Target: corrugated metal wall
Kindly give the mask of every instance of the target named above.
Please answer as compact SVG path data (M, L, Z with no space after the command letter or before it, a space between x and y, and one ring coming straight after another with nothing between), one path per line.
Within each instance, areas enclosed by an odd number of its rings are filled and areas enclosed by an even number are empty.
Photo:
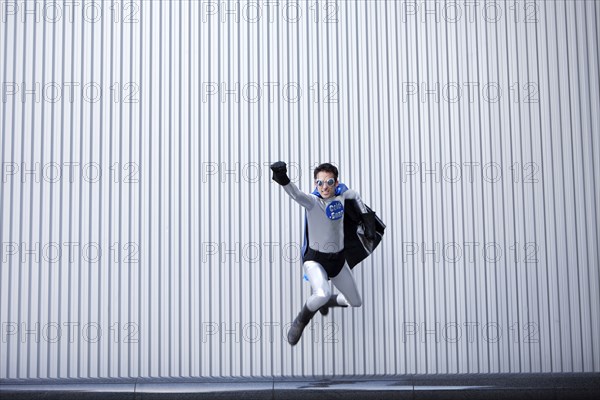
M597 1L183 1L27 1L1 1L0 72L2 78L0 232L2 262L0 272L0 378L64 377L358 375L369 374L600 371L600 295L598 209L600 83L598 25L600 5ZM311 170L318 162L331 161L340 166L341 180L359 192L388 225L381 248L354 272L365 303L359 309L334 310L326 319L318 315L298 346L291 348L285 340L286 329L310 292L302 277L299 258L304 212L270 179L269 162L287 160L291 177L304 191L311 191Z

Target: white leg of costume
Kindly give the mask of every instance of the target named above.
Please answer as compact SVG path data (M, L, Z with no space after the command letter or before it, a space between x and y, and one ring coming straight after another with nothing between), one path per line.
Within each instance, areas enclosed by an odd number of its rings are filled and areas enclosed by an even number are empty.
M322 265L315 261L306 261L303 265L303 269L306 276L307 276L312 288L312 294L306 302L307 307L312 311L316 311L326 303L330 297L331 293L327 275Z
M331 279L336 288L342 293L337 297L338 304L347 304L353 307L360 307L362 304L362 300L352 273L347 263L346 262L343 268L338 275L332 278Z

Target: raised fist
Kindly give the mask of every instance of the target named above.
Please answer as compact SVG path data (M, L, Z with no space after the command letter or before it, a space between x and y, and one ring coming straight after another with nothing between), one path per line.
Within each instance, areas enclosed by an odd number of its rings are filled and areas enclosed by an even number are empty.
M291 181L287 175L287 168L286 163L282 161L274 162L270 167L273 172L272 179L282 186L286 185Z

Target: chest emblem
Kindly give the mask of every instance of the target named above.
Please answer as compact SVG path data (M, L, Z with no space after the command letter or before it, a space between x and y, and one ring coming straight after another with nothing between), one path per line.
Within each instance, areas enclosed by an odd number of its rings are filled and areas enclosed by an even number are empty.
M328 204L325 208L325 212L327 216L330 220L337 220L343 217L344 212L344 208L343 204L339 201L335 200Z

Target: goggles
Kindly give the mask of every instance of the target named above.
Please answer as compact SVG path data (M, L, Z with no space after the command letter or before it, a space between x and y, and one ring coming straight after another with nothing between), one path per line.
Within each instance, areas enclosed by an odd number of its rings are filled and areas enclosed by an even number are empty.
M315 180L315 183L318 185L316 186L322 187L324 183L325 184L330 187L334 187L333 186L335 183L335 179L333 178L329 178L328 180L324 181L319 179Z

